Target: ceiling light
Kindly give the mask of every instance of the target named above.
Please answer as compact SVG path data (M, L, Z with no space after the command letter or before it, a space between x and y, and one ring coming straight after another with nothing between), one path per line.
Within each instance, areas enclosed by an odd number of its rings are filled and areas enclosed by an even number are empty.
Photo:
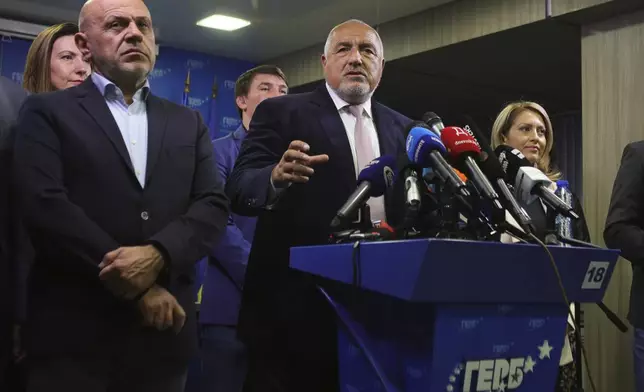
M237 18L219 14L214 14L197 22L198 27L199 26L227 31L233 31L250 25L249 21Z

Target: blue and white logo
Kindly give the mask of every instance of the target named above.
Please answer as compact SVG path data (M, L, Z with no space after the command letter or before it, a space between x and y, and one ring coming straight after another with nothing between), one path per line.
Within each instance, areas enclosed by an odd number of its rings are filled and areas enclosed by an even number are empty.
M457 364L448 378L448 383L446 387L446 392L454 392L459 384L460 377L462 374L462 392L504 392L518 389L522 385L524 378L530 373L534 373L538 368L539 362L551 359L551 353L554 347L550 346L548 341L544 340L542 344L536 347L538 354L534 357L530 354L524 357L502 358L476 360L468 361L463 364Z
M235 86L235 81L231 80L224 80L224 82L223 84L225 88L230 90L234 90Z
M191 59L188 59L186 63L187 68L188 68L191 70L198 69L202 69L205 67L205 63L203 61Z
M24 74L19 72L12 72L11 76L11 80L19 84L23 84L23 80Z
M150 73L148 77L151 79L154 79L159 78L171 73L173 69L169 68L154 68Z
M223 117L222 120L222 126L225 128L235 128L239 126L241 122L241 120L237 118L233 117Z

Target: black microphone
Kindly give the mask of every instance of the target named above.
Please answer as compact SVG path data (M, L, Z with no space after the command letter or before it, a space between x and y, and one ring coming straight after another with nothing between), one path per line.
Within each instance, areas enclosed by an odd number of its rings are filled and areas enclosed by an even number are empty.
M369 198L382 196L385 192L387 188L391 187L394 183L396 175L395 160L389 156L382 156L373 160L359 173L358 180L358 186L338 212L331 222L331 227L335 228L341 225L347 218L351 216L366 203Z
M504 144L495 149L500 162L508 177L508 181L513 181L515 185L515 191L518 198L528 204L534 202L537 197L541 198L548 206L560 214L574 219L578 219L579 215L575 213L572 207L566 203L553 192L549 188L552 182L544 173L530 163L520 151Z
M464 130L470 134L478 144L481 150L479 162L479 166L483 172L494 185L501 195L505 202L504 205L517 222L526 233L534 233L535 229L533 225L532 220L528 213L520 206L506 182L506 175L494 151L487 140L473 123L472 126L465 126Z
M492 202L493 206L497 209L502 210L503 208L498 195L487 178L483 173L478 165L477 161L481 153L480 147L473 137L463 129L456 127L448 127L443 129L441 139L447 148L450 155L455 162L459 163L467 169L468 178L471 180L485 197Z
M445 127L440 117L436 113L432 112L426 112L422 117L422 121L428 125L430 130L440 137L442 136L442 131Z

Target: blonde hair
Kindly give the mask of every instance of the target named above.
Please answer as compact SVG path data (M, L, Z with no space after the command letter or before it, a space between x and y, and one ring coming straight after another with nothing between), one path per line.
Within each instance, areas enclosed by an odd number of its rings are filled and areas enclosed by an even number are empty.
M509 104L500 112L495 121L492 129L491 142L494 149L500 145L505 144L505 140L517 116L526 110L531 111L540 116L546 127L546 143L545 150L539 159L536 163L537 168L546 174L553 181L561 178L561 173L551 165L551 152L553 148L554 141L554 137L552 125L548 115L544 108L540 105L534 102L526 101L518 101Z
M56 40L64 36L75 35L79 30L76 24L70 23L63 23L48 27L39 34L32 43L29 49L27 56L23 79L23 88L32 93L38 93L49 92L57 90L51 80L51 58L53 46Z

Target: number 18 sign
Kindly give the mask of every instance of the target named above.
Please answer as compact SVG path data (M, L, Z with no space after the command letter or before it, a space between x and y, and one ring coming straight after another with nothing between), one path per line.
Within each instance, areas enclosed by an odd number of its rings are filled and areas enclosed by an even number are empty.
M605 279L610 263L606 262L594 261L590 262L583 281L581 289L600 289Z

